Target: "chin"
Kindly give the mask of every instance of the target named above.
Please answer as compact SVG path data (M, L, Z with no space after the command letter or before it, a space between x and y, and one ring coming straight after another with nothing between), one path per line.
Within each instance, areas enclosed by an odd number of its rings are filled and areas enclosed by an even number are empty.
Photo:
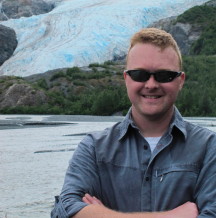
M142 112L142 116L147 117L145 118L158 119L165 117L169 117L169 116L172 112L173 111L170 107L169 109L151 109L143 111Z

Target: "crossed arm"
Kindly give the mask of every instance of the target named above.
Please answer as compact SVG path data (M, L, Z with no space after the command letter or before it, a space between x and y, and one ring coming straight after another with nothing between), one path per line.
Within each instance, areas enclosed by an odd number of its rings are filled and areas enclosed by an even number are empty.
M107 208L102 204L100 200L99 200L95 197L93 197L88 194L86 194L83 198L83 202L84 202L90 205L86 207L85 207L74 216L72 217L75 218L111 218L109 217L116 218L174 218L172 217L179 218L196 218L198 215L198 210L196 204L191 202L188 202L172 210L164 212L156 212L150 213L146 212L146 213L142 212L138 213L123 213L111 210Z
M81 201L81 196L85 193L95 194L92 190L92 187L96 189L99 185L97 176L97 173L94 167L95 165L93 156L94 152L90 150L91 146L83 146L78 149L67 173L60 203L56 205L56 210L59 217L68 217L69 212L73 218L149 218L179 218L216 217L216 203L215 201L216 197L215 162L216 158L215 153L215 146L206 150L206 157L203 162L203 166L199 174L199 179L198 177L194 198L196 200L196 204L188 202L177 207L169 211L161 212L144 212L126 213L112 210L104 206L98 199L87 194ZM77 208L81 208L80 204L89 204L83 207L83 205L81 210L77 210ZM62 210L64 216L60 216ZM200 210L198 213L197 204ZM100 194L95 193L98 197ZM91 169L90 166L94 166ZM94 180L94 183L90 182Z

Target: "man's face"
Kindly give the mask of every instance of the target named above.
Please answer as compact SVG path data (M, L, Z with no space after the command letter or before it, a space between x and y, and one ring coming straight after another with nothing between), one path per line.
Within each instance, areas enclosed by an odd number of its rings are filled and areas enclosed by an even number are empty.
M132 80L128 74L124 73L125 81L129 98L132 104L132 113L134 118L137 117L137 118L141 116L148 119L159 119L165 116L173 114L173 106L178 94L181 89L183 85L185 76L184 73L179 77L175 78L173 81L165 83L160 83L155 80L152 75L149 80L145 82L137 82ZM128 55L127 70L140 69L144 69L153 72L159 70L165 70L180 71L179 60L177 55L173 48L169 47L163 50L156 46L149 44L138 43L131 49Z

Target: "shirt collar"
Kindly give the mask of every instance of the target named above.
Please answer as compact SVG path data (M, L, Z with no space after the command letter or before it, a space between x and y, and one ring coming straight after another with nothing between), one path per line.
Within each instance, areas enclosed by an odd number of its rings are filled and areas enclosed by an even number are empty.
M183 134L186 139L187 135L187 134L185 122L182 116L176 107L174 109L174 114L169 127L169 133L171 133L171 130L172 132L174 126L183 133Z
M181 131L186 139L187 136L187 133L184 119L183 118L177 108L175 106L174 111L174 113L169 127L168 132L171 134L172 131L175 126L179 131ZM127 133L130 125L131 126L134 128L137 128L133 121L131 117L131 113L132 109L130 108L127 114L123 120L120 126L120 130L119 139L120 141Z
M131 117L131 113L132 109L130 108L127 114L123 120L120 126L120 130L119 139L120 141L126 134L130 125L132 125L133 122Z

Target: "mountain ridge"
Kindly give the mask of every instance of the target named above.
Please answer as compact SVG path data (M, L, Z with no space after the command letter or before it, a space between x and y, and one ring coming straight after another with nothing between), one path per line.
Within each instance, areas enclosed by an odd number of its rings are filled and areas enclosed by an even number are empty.
M83 114L106 115L110 115L116 112L127 110L130 106L126 93L122 73L125 66L125 59L116 61L108 61L102 64L97 63L93 63L88 66L82 67L65 68L52 70L42 74L36 74L26 77L0 76L0 113L7 113L62 114ZM214 108L216 107L215 96L216 64L216 49L212 54L204 56L197 55L187 56L183 56L183 71L186 72L187 78L183 89L180 95L178 106L181 110L184 116L216 116ZM187 11L182 15L168 19L168 22L159 20L157 24L159 29L165 27L172 29L172 26L179 25L179 17L183 18L188 17L188 13L194 15L190 18L193 20L193 16L198 17L195 13L199 12L199 15L203 15L204 20L207 16L211 16L210 12L216 14L209 7L207 12L205 7L199 6L198 10L191 9ZM208 20L208 23L194 23L200 27L204 25L203 32L211 26L211 22L215 24L214 20ZM208 42L215 37L215 32L211 32L212 28L206 34L208 37L203 40ZM212 50L215 44L212 40L212 45L205 48ZM214 8L216 0L209 1ZM182 22L186 25L193 23L189 19L188 22ZM184 25L182 30L186 31ZM205 13L201 12L204 8ZM201 32L201 38L203 37Z
M27 18L13 19L1 22L1 24L14 28L17 34L18 45L12 57L3 64L0 68L0 74L5 75L26 76L41 73L59 68L78 66L86 66L93 62L103 63L105 61L124 56L128 48L129 39L131 35L142 27L145 27L154 21L170 15L176 15L193 6L207 1L203 0L195 0L167 1L158 0L153 2L146 0L139 0L135 2L119 0L118 1L90 0L86 1L74 0L72 1L63 1L57 4L53 10L46 14L36 16L32 16Z

